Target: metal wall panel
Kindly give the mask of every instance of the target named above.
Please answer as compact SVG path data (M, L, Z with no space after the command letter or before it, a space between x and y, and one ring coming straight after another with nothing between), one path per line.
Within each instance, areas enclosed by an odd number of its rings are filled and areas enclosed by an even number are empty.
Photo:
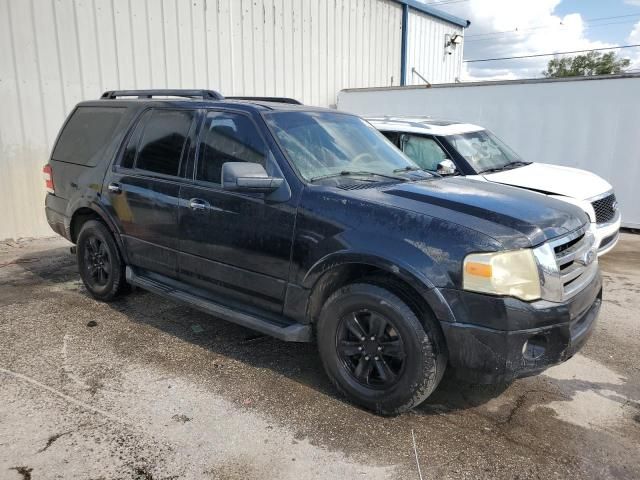
M460 76L463 56L463 44L459 44L450 50L450 55L445 49L445 35L458 34L463 35L464 28L439 19L410 8L408 22L408 36L406 66L406 85L418 85L426 83L411 70L414 69L431 83L453 83Z
M407 87L403 88L344 91L338 95L338 109L365 115L424 115L478 124L492 130L526 160L582 168L596 173L613 185L620 204L623 226L640 228L640 206L638 191L640 180L640 110L637 103L640 98L640 75L626 75L620 77L530 81L492 82L473 84L439 85L432 88Z
M399 85L402 17L402 6L391 0L0 0L0 103L3 107L0 123L0 239L51 234L43 212L44 191L41 171L64 118L77 102L98 97L104 90L146 88L211 88L227 95L246 95L291 96L310 104L325 106L335 104L337 92L342 88Z

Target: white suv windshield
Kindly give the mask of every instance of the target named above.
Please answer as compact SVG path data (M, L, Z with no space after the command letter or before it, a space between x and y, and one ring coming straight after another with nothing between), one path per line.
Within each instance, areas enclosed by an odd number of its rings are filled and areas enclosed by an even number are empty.
M381 134L365 121L356 116L327 112L273 112L265 115L266 121L272 128L280 144L305 181L311 181L326 177L342 175L359 175L364 174L395 178L399 172L421 169L417 165L396 148ZM405 179L398 176L399 181Z
M478 173L503 170L509 168L527 164L512 150L503 142L490 132L486 130L479 130L481 131L470 132L462 134L446 136L446 138L453 146L471 165Z

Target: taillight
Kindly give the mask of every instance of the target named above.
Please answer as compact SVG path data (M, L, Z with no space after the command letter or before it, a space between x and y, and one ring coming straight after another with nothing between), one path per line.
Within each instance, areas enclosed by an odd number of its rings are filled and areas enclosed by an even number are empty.
M52 194L55 193L54 188L54 186L52 174L52 170L51 166L48 164L43 167L43 177L45 181L45 185L47 192Z

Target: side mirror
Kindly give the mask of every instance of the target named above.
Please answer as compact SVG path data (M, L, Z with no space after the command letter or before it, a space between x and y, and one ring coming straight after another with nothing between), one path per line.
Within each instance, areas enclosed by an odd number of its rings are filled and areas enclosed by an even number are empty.
M449 159L446 159L437 164L437 173L444 176L456 174L458 172L456 167L453 161Z
M224 190L244 192L271 193L280 187L284 181L282 178L270 177L267 173L263 166L257 163L239 162L225 162L222 167L221 183Z

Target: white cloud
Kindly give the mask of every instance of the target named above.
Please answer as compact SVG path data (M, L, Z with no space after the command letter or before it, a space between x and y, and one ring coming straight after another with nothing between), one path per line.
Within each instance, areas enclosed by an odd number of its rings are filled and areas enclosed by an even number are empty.
M472 23L470 28L466 30L465 46L465 59L489 58L528 55L551 52L582 50L612 46L615 44L588 39L585 34L586 29L584 20L580 14L574 13L562 17L554 14L555 9L561 0L469 0L471 1L451 4L439 8L458 16L470 19ZM529 58L497 62L466 63L462 76L463 80L527 78L539 77L545 68L550 57ZM509 33L490 35L477 35L491 32L505 32Z
M632 70L640 70L640 48L628 49L631 51L628 55L631 61L629 69ZM627 39L627 44L640 44L640 21L638 21L633 27ZM638 4L640 5L640 0L638 0Z
M625 3L634 6L640 6L640 0L625 0Z
M640 21L634 25L634 26L627 40L629 44L640 44ZM638 1L640 5L640 0L638 0Z

